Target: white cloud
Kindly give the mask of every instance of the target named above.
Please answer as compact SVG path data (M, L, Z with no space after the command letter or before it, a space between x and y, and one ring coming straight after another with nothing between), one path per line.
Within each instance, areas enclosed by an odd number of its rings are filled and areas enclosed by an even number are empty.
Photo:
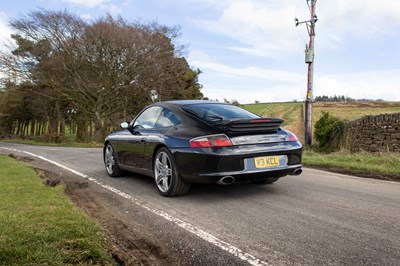
M299 32L308 39L307 31L304 25L299 25L297 30L294 25L294 16L298 17L300 21L309 20L309 13L307 8L306 1L280 0L237 0L231 1L222 9L219 17L213 20L194 21L196 25L210 32L227 36L241 43L244 47L235 46L229 48L241 52L259 56L275 57L283 52L298 52L304 41L298 36ZM318 18L317 27L318 41L320 45L324 45L329 49L340 47L346 45L345 39L349 38L368 39L382 35L395 36L399 34L400 24L400 1L386 0L362 0L342 1L318 0L317 5L317 12Z
M199 67L203 72L200 76L200 82L204 85L203 94L211 99L223 100L224 98L230 100L235 99L242 103L251 103L257 100L264 102L291 101L295 99L300 100L304 99L305 91L306 77L302 74L292 72L273 69L261 68L252 66L239 68L219 63L204 52L195 50L190 53L189 57L189 61L192 66Z
M105 4L101 6L102 8L103 9L108 13L112 15L117 15L121 13L122 11L123 10L116 5L112 4Z
M121 13L123 11L118 6L112 3L111 4L111 0L63 0L63 1L72 5L80 6L88 8L99 8L103 10L112 15L117 15Z
M160 5L171 6L169 5L178 6L185 6L185 8L190 9L204 10L205 9L221 9L225 8L236 1L238 0L222 0L224 1L218 0L171 0L167 1L163 0L158 0L158 4Z
M383 99L389 101L400 101L400 96L399 92L400 88L400 69L394 69L395 70L365 72L342 75L329 75L323 74L316 76L315 83L314 96L323 95L333 96L334 94L339 95L343 95L358 99L366 98L369 99Z
M238 100L242 104L250 103L254 103L256 100L262 102L285 102L289 101L298 100L302 101L305 95L301 87L297 86L276 85L274 86L260 86L256 87L237 84L219 84L216 86L204 86L202 91L205 96L212 100L216 99L220 101L226 99L230 101L233 100Z
M299 74L285 71L269 69L265 69L256 67L251 67L253 66L242 68L237 68L217 63L205 62L198 62L194 61L193 64L195 65L199 65L201 69L209 70L220 73L237 77L257 79L267 81L274 81L289 82L294 83L299 82L304 79L304 76Z
M86 13L84 14L80 14L80 17L85 20L88 21L92 20L93 18L91 14Z
M391 34L391 30L397 28L400 24L400 18L399 14L400 10L400 2L391 0L382 0L378 1L374 0L354 0L350 1L322 1L318 8L317 13L320 13L321 20L318 23L325 27L328 27L336 32L342 32L346 34L350 33L358 35L361 37L366 35L369 36L377 34Z
M235 1L224 10L222 14L218 19L211 21L197 21L196 24L208 31L228 36L247 46L246 48L236 47L231 47L231 49L255 55L274 56L276 51L290 51L298 47L296 41L299 41L294 28L294 21L295 7L292 5L271 5L271 2L267 3L260 3L256 1Z
M212 62L213 60L208 54L202 51L198 50L194 50L190 52L188 60L190 61L188 62L197 62L201 64L201 62Z
M210 71L216 72L221 74L250 79L257 79L267 81L275 81L295 83L304 81L304 76L293 72L279 70L260 68L252 66L241 68L237 68L215 62L212 58L205 53L200 51L193 51L189 56L189 61L192 66L198 67L205 72Z
M0 49L3 49L5 44L11 40L10 35L12 34L12 30L11 29L8 25L8 19L6 15L2 12L0 12Z
M110 1L108 0L64 0L64 2L70 3L70 4L82 6L90 8L97 7L101 6L99 5L103 5L108 2Z
M204 85L203 92L208 98L222 100L225 98L229 100L235 99L242 103L250 103L258 100L268 102L300 100L304 100L306 93L306 86L307 78L304 72L301 73L271 69L254 67L252 66L239 68L219 63L205 52L195 50L190 53L189 58L190 64L200 68L203 72L200 76L200 82ZM314 77L314 96L329 95L343 95L358 99L366 98L369 99L383 99L389 101L400 101L400 69L395 69L391 70L362 72L357 73L341 74L337 75L333 74L317 73Z
M217 99L222 100L225 98L229 100L235 99L242 103L251 103L257 100L264 102L291 101L294 100L303 101L306 94L306 79L305 75L290 73L281 74L280 77L274 76L276 71L271 70L259 69L252 73L251 68L243 69L234 69L226 66L216 65L212 65L206 70L211 70L218 67L217 72L210 72L206 71L200 75L200 81L204 80L203 94L211 99ZM399 70L381 71L360 73L356 73L345 75L328 75L322 74L315 77L313 97L325 95L331 96L336 95L344 95L356 99L382 99L388 101L400 101L400 69ZM270 82L274 80L278 82Z
M318 33L321 37L322 43L328 45L339 47L343 47L347 46L349 41L354 40L363 40L368 43L371 40L386 37L392 37L400 35L400 1L386 0L377 1L373 0L331 1L324 0L317 7L317 12L319 19L317 23Z

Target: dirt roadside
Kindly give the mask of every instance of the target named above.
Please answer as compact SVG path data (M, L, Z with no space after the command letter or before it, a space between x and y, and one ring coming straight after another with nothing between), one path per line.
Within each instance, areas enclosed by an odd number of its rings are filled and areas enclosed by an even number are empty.
M75 204L88 215L97 221L103 229L106 235L107 244L107 248L114 258L117 265L183 265L181 264L189 265L193 263L171 252L171 243L160 235L155 236L155 232L151 228L147 227L145 222L141 220L140 215L135 215L133 220L127 207L125 211L121 211L121 207L124 204L122 198L108 192L96 185L82 178L49 163L47 163L39 159L7 153L2 153L32 166L39 175L44 179L44 183L48 185L65 185L65 192Z

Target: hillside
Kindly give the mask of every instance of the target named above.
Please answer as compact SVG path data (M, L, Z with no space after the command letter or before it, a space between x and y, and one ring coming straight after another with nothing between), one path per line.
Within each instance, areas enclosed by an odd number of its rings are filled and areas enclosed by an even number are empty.
M319 119L322 114L322 111L327 111L336 116L348 120L354 120L366 115L375 115L387 113L395 113L400 112L400 102L353 102L349 103L329 102L317 102L313 104L313 125ZM283 127L295 133L299 138L302 141L304 137L303 112L303 102L287 102L285 103L270 103L248 104L241 106L244 108L263 117L277 117L285 119Z

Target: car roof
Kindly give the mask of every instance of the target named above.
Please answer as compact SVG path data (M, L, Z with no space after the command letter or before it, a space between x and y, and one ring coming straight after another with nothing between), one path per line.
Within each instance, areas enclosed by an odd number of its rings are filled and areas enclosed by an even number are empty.
M225 104L227 103L222 103L217 101L207 100L174 100L170 101L158 102L161 104L165 103L166 104L180 105L181 106L185 105L202 104Z

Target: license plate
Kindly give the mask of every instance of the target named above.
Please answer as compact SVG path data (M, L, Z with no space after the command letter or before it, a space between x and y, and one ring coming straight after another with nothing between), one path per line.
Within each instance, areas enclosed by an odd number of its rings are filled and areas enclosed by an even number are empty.
M279 156L267 156L263 157L258 157L254 158L255 169L256 168L265 168L277 166L280 166L280 163Z

